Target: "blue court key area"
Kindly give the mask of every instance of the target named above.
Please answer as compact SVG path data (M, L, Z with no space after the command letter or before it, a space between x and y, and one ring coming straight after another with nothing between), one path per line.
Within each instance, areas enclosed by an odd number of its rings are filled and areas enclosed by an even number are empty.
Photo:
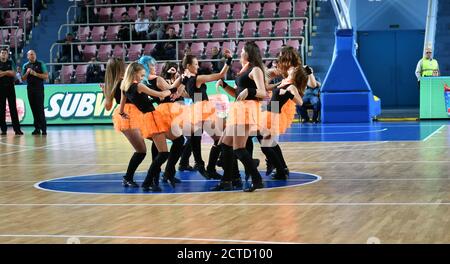
M177 184L175 190L167 183L160 182L160 186L163 191L159 193L147 192L143 192L141 188L122 187L122 179L123 173L102 174L67 177L49 180L37 183L35 187L43 190L59 192L93 194L116 194L120 195L159 194L205 193L210 191L211 188L218 184L218 180L207 180L201 176L198 172L177 172L177 177L181 179L182 183ZM289 187L310 184L320 180L320 176L305 173L291 172L288 180L281 181L279 180L273 180L269 177L263 176L264 182L267 189ZM145 177L146 173L142 172L135 175L135 180L141 185ZM242 179L244 179L244 175L241 171Z

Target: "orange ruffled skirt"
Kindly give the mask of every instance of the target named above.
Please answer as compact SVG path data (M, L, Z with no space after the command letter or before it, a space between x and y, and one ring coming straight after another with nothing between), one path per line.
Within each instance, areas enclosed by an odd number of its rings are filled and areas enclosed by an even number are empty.
M172 125L176 125L181 126L183 123L183 116L187 115L188 107L188 106L178 103L162 103L156 107L156 111L160 113L162 117L163 121L167 127L171 127Z
M170 124L167 123L162 113L156 110L151 112L145 113L143 115L142 121L141 132L144 138L150 138L155 134L163 133L167 132L170 128Z
M190 108L183 114L187 115L184 117L189 119L184 122L188 121L192 124L196 124L200 122L207 121L214 121L216 118L216 110L215 103L210 101L200 101L202 102L197 102L187 107Z
M129 119L122 118L119 113L120 112L120 108L118 107L114 110L113 115L113 122L115 130L119 131L120 132L127 130L134 129L139 129L142 127L142 123L143 113L133 104L127 103L124 108L124 112L128 115Z
M259 101L253 100L245 100L243 101L237 101L231 104L230 109L227 120L227 126L236 125L247 125L254 126L258 125L262 114L261 109L261 105Z
M288 100L283 106L280 113L276 113L268 111L264 111L259 126L259 130L264 131L269 131L273 135L277 134L277 135L285 133L286 131L291 125L295 116L296 111L295 104L292 100Z

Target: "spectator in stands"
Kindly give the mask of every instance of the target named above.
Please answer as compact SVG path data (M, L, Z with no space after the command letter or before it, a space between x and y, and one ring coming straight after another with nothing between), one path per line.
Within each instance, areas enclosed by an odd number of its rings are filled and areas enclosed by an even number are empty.
M224 61L212 61L212 72L215 73L219 73L223 67L224 63ZM212 47L211 51L212 57L211 55L211 59L222 59L222 54L219 48L217 47Z
M92 0L85 0L84 2L80 3L81 7L80 8L80 15L78 19L78 23L97 23L97 18L94 12L94 8L90 7L85 7L88 5L94 5L96 1ZM88 22L88 18L89 16L89 20Z
M122 24L120 27L118 34L118 38L122 41L129 41L130 39L130 28L131 24ZM122 23L126 23L133 22L129 16L128 12L124 12L121 16L121 21ZM131 30L131 35L133 35L133 30Z
M153 40L157 39L158 40L162 39L164 36L164 24L161 23L161 18L157 16L157 13L155 9L153 7L149 12L150 22L154 22L153 23L149 25L149 31L150 31L149 35L149 39Z
M87 68L86 81L88 83L102 83L104 80L104 72L99 64L96 63L98 62L97 59L95 57L91 58L91 59Z
M425 51L425 55L417 64L416 70L415 73L418 80L418 84L420 89L420 78L423 77L427 77L434 76L432 71L436 71L438 72L437 76L439 76L439 65L437 61L437 60L432 57L432 49L430 48L426 48Z
M165 42L158 42L155 47L152 53L152 56L157 60L175 60L176 58L176 42L174 41L169 41ZM169 26L167 29L167 33L164 35L164 39L167 40L171 40L178 39L175 32L175 28L173 26Z
M139 16L137 20L135 22L135 29L137 37L140 40L145 40L147 39L147 35L149 28L149 20L146 18L145 13L143 10L140 10L138 14Z
M312 105L313 111L313 115L312 122L318 123L318 119L321 106L319 95L320 87L321 83L316 80L312 68L306 65L305 64L304 69L308 76L307 88L302 98L303 100L303 106L297 106L297 109L300 114L303 123L311 122L307 111L308 104Z
M5 26L5 23L3 15L3 11L1 9L0 12L0 26Z
M22 67L18 66L16 68L16 76L15 83L16 85L23 84L21 72L21 68Z
M80 42L78 39L74 39L74 38L73 34L69 32L70 33L67 33L65 38L61 40L58 40L57 43L63 43L65 44L60 46L62 46L62 54L60 58L59 62L72 62L72 58L73 58L73 62L79 62L81 61L81 57L80 52L78 48L78 45L74 45L71 43L75 43Z

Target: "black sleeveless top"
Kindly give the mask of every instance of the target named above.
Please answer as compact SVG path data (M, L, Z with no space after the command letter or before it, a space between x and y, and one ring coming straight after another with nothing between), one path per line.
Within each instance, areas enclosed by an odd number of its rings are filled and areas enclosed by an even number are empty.
M252 71L253 67L252 67L247 70L248 71L243 72L240 76L237 77L235 82L236 82L237 89L236 90L236 98L241 92L247 88L250 92L250 90L255 90L256 92L257 87L255 82L249 76L250 72ZM260 100L255 96L249 96L245 99L248 100Z
M121 96L121 90L120 88L121 84L121 80L116 87L115 89L114 98L117 104L120 104ZM131 103L127 97L126 102L127 103Z
M198 76L192 76L194 77L189 77L189 78L186 84L186 90L188 94L195 104L195 102L203 101L207 101L209 100L208 96L206 92L207 88L206 84L204 82L198 89L196 85L197 77ZM201 99L200 97L201 94ZM197 96L198 98L195 97Z
M272 92L272 96L270 101L267 106L267 111L269 111L275 113L280 113L283 106L287 101L294 98L294 96L291 92L287 91L282 95L280 95L280 90L284 90L290 86L290 84L289 84L282 87L274 89ZM279 102L278 107L276 107L272 108L272 102Z
M155 109L150 98L149 98L147 94L143 93L139 93L137 87L138 89L138 85L137 83L133 83L125 94L126 96L130 101L132 103L138 108L141 112L146 113L154 111Z

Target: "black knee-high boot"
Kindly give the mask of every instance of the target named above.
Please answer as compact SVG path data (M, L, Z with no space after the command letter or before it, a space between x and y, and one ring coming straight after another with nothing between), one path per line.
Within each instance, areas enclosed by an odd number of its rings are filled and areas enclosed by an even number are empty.
M262 146L263 137L262 135L258 135L257 138L259 142L261 145L261 149L266 158L265 160L266 162L266 176L270 175L273 171L274 169L274 165L270 160L269 156L265 153L264 154L264 150Z
M216 164L221 152L221 147L218 146L218 140L216 140L211 148L209 156L208 165L207 164L206 174L209 179L220 179L222 176L216 172Z
M276 174L272 177L275 179L284 180L288 177L285 173L285 169L281 160L276 153L273 147L261 147L261 149L264 154L270 163L274 165L276 169Z
M154 142L152 144L151 150L152 160L156 159L156 158L158 154L158 150Z
M191 138L191 142L192 150L195 162L195 166L198 171L202 176L206 177L206 172L204 162L202 158L201 151L201 136L193 136L192 134Z
M233 148L230 146L223 144L221 144L224 162L223 166L224 172L223 176L220 181L219 184L211 189L213 191L225 191L232 190L233 168L233 161L234 157Z
M189 136L190 137L186 137L186 143L185 143L183 148L183 152L180 159L179 170L181 171L185 171L185 170L189 171L193 171L193 169L189 164L189 159L192 153L191 142L191 137Z
M161 191L161 189L159 186L159 173L161 169L162 164L167 161L167 160L169 156L169 152L159 152L159 153L155 159L153 160L151 165L148 171L147 176L144 181L142 185L143 190L145 191L149 191L151 187L152 191Z
M135 187L139 187L139 186L134 180L134 174L138 167L144 159L146 155L146 153L141 153L135 152L131 158L129 162L129 163L126 174L123 178L123 186L126 187L130 187L128 186Z
M284 169L285 172L288 176L289 174L289 172L288 167L285 160L281 149L279 145L277 143L277 145L273 147L273 149L275 152L277 156L280 160Z
M165 169L164 176L164 181L166 181L170 183L173 188L175 188L175 183L177 183L181 182L180 180L175 178L176 171L175 166L179 159L181 155L184 142L184 138L185 137L181 136L173 140L172 146L171 146L169 155Z
M257 189L262 188L264 187L261 176L251 157L251 156L245 148L241 148L241 149L234 150L234 152L236 156L242 163L251 176L252 178L252 182L251 186L245 189L244 190L244 191L249 192L251 192Z

